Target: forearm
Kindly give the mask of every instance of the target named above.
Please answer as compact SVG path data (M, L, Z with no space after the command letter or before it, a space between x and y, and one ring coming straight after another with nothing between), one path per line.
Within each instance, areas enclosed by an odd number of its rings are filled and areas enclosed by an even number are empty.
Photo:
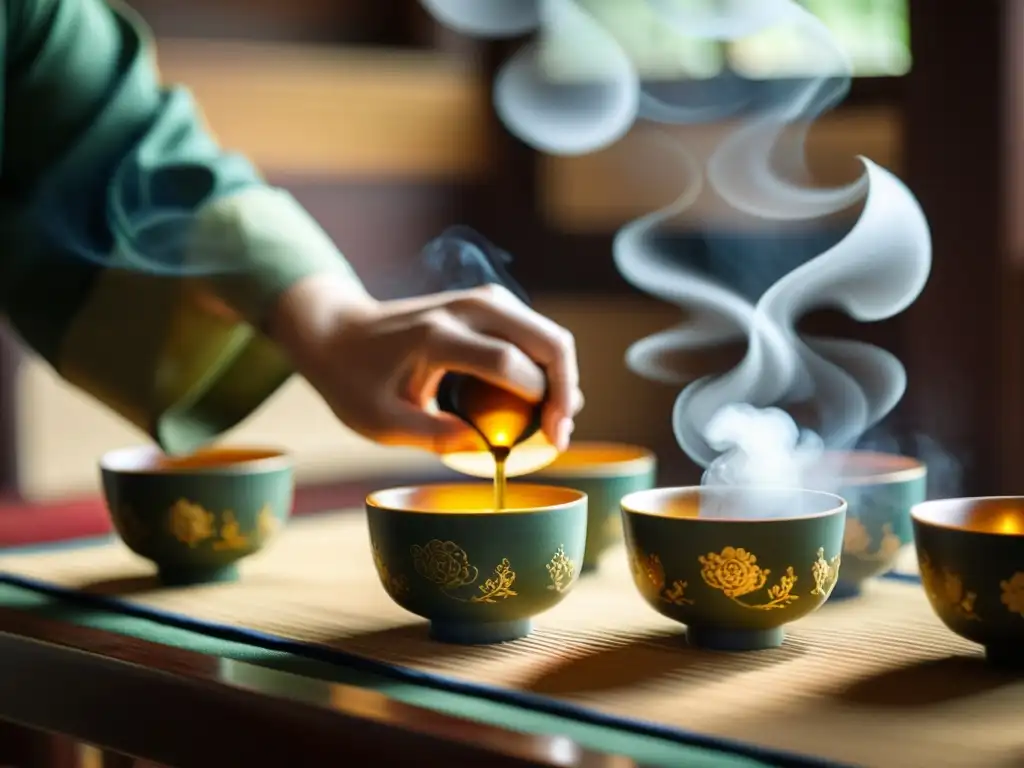
M323 231L288 194L267 186L247 161L223 152L204 130L200 116L187 93L160 89L145 34L130 17L117 18L102 0L10 0L18 6L18 55L9 73L8 122L29 114L32 125L18 122L5 149L12 171L2 177L6 193L0 200L1 275L7 312L23 338L69 380L176 452L192 450L244 418L284 382L292 372L287 358L263 331L279 303L299 283L313 276L344 282L356 294L363 292L359 281ZM170 253L149 250L160 238L138 241L132 227L162 207L178 212L181 236ZM60 137L60 141L35 140L34 134Z
M203 281L210 291L256 328L266 330L273 310L288 290L310 278L342 284L355 297L367 296L361 282L327 235L305 210L286 192L260 184L213 201L198 211L185 262L195 264L214 261L221 267ZM210 249L218 252L216 257L209 255Z

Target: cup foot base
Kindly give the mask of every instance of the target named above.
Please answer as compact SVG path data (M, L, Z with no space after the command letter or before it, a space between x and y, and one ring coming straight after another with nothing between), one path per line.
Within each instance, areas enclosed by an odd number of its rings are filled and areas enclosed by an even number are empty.
M849 582L840 580L836 584L832 592L829 597L829 601L836 600L846 600L861 597L863 594L863 584L858 582Z
M1024 651L1018 646L1011 647L1003 645L1004 646L985 646L986 660L992 666L1003 669L1024 672Z
M237 565L233 563L225 566L195 568L167 567L159 567L157 577L163 586L174 587L213 583L228 583L238 581L240 577Z
M687 641L689 645L709 650L726 651L745 651L764 650L781 646L784 640L785 634L783 627L779 627L768 629L756 629L746 630L691 627L687 627Z
M434 621L430 623L429 635L431 639L444 643L466 645L496 644L520 639L529 635L532 630L532 622L529 618L505 622L476 622Z

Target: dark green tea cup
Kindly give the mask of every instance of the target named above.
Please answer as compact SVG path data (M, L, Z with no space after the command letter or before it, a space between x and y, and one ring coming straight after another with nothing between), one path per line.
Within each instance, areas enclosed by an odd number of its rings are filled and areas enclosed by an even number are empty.
M1024 669L1024 497L990 497L937 500L918 504L911 511L915 543L922 583L932 608L944 624L957 635L984 646L988 660L996 665Z
M848 509L844 540L841 577L832 595L833 599L853 597L862 594L865 582L891 570L905 547L912 543L913 535L910 513L911 507L925 500L927 475L926 466L914 458L869 451L828 452L805 478L806 487L835 492L847 501Z
M181 458L167 457L154 447L142 446L111 451L100 459L102 485L114 527L130 550L156 564L160 581L170 586L237 580L237 561L260 550L289 517L293 501L294 479L291 459L280 450L251 448L214 448Z
M622 540L622 528L620 502L628 494L653 487L656 474L656 459L653 453L645 448L625 444L594 442L575 442L551 464L530 476L551 485L573 488L588 494L588 520L586 549L582 565L583 571L595 569L604 553Z
M730 651L756 650L779 646L784 640L784 626L815 611L827 600L838 578L847 503L836 495L818 491L752 487L687 487L640 491L622 499L622 512L628 558L635 584L646 601L661 615L687 626L687 640L693 646Z
M366 501L371 546L378 575L386 592L400 607L430 621L430 637L442 642L465 644L499 643L528 636L532 618L560 602L576 582L584 553L587 519L587 495L572 489L521 483L508 485L505 508L495 512L492 484L464 483L398 488L371 493Z

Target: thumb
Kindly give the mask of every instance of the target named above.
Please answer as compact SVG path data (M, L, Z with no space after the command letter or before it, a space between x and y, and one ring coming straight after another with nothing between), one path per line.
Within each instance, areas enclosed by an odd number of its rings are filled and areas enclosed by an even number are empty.
M392 405L386 414L388 438L386 442L393 445L417 448L439 454L468 451L484 451L488 449L480 435L470 426L453 415L438 411L428 411L412 403L400 401Z

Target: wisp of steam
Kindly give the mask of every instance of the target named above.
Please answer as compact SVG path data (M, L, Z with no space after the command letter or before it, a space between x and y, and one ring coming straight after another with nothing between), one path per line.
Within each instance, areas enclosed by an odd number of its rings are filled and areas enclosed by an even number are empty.
M182 137L175 135L163 136L158 156L147 142L139 143L122 156L98 153L88 158L98 171L84 179L70 180L60 173L44 179L36 193L34 209L42 233L70 259L87 261L107 268L127 270L155 277L198 278L228 275L248 268L231 227L198 226L197 212L217 200L263 185L248 160L234 153L221 158L222 167L242 171L237 177L253 180L232 185L218 184L211 170L175 153ZM191 96L184 89L172 89L164 98L170 101L191 101ZM211 154L218 151L211 140L206 147ZM97 227L96 222L104 222L106 226Z
M797 320L815 309L839 309L862 323L885 320L907 309L924 289L931 267L930 229L918 202L900 179L867 158L859 158L864 171L856 181L830 190L814 186L804 160L805 137L812 121L841 101L848 89L852 66L821 20L791 0L615 0L647 15L652 23L694 38L729 42L785 26L808 47L817 70L805 77L704 88L700 103L677 103L673 89L642 81L634 62L612 34L579 0L422 0L438 21L466 34L497 38L534 34L502 67L494 84L495 109L509 131L533 148L550 154L581 155L615 144L639 119L664 125L730 120L712 150L700 156L665 134L665 162L678 164L679 196L673 203L626 225L614 239L613 257L622 277L635 287L687 311L686 323L637 342L627 353L627 365L641 376L683 387L673 411L674 432L682 449L705 470L706 484L803 486L807 469L824 451L850 448L895 407L906 389L906 372L888 351L853 340L808 337L797 333ZM665 225L708 193L737 214L770 229L860 210L856 222L842 239L778 277L757 296L750 296L690 265L664 243ZM685 359L685 353L745 339L747 346L742 361L727 373L697 378L667 361ZM552 50L571 51L574 60L558 62L576 77L551 78L543 57ZM799 403L814 410L815 430L799 427L785 407ZM760 271L756 244L737 268ZM835 485L816 476L817 487Z
M450 290L466 289L491 284L501 285L518 297L524 303L529 304L529 298L523 288L512 276L509 270L512 262L512 255L492 243L479 233L466 225L457 225L449 228L427 243L421 253L420 262L415 265L416 273L413 278L415 293L424 294Z

